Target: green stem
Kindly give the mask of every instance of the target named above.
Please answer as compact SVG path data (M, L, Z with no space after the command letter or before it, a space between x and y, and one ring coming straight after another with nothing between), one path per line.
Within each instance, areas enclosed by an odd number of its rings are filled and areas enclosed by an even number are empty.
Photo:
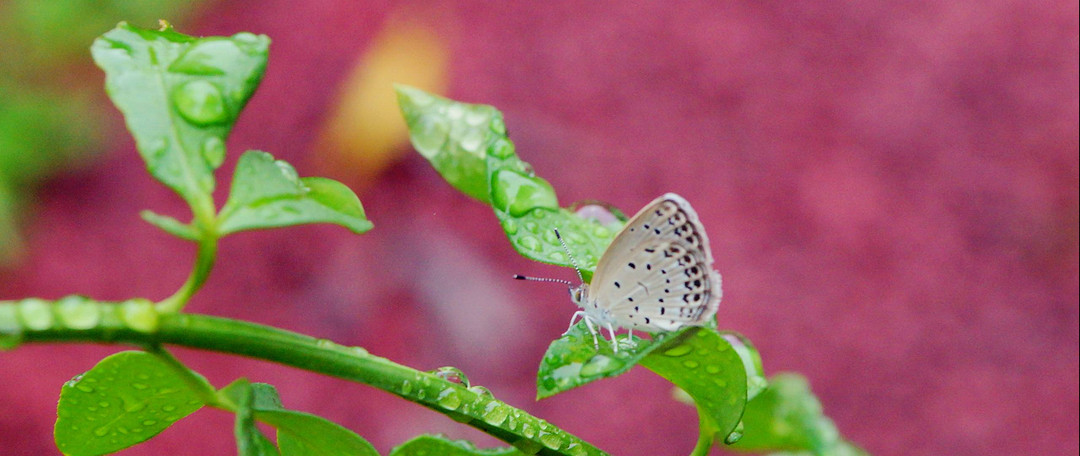
M39 300L28 300L20 302L0 302L0 347L13 348L22 343L61 342L118 343L147 347L169 344L239 355L280 363L373 386L435 410L511 444L529 454L575 456L606 454L595 447L545 421L495 399L488 393L467 388L463 385L371 355L360 347L349 347L272 327L212 316L183 313L150 313L157 323L148 325L146 313L133 318L130 303L116 305L93 303L99 315L93 328L75 329L62 326L64 308L51 304L46 311ZM26 324L28 311L39 312L52 311L56 323L48 327Z
M183 285L171 296L163 300L157 304L157 310L162 313L176 313L181 311L193 295L203 284L212 270L216 257L218 237L216 231L203 229L202 239L198 243L198 248L195 263L191 273Z

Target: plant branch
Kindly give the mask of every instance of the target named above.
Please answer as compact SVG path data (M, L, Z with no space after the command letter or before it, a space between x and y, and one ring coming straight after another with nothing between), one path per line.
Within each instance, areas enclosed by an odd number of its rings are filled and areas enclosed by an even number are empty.
M71 342L128 344L145 347L169 344L245 356L274 362L370 385L440 412L511 444L528 454L577 456L606 454L595 447L545 421L493 398L490 394L369 354L363 348L342 346L329 341L254 323L211 316L185 313L157 313L155 327L147 328L145 315L140 316L140 325L132 325L123 305L94 303L100 315L94 328L72 329L56 324L45 328L24 324L21 307L24 302L0 302L0 347L13 348L21 343ZM54 321L64 321L62 307L51 305L51 312L59 317Z

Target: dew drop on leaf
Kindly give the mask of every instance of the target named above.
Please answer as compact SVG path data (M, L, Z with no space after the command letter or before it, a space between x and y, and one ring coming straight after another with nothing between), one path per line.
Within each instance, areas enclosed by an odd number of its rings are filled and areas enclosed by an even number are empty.
M183 118L197 126L204 126L224 123L229 120L229 114L224 102L224 97L218 87L206 80L194 80L183 84L174 90L172 96L172 102Z

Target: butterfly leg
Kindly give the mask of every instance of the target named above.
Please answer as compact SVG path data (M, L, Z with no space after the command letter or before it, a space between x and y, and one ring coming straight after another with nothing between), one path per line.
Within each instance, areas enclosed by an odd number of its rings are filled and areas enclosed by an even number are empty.
M594 348L599 351L599 347L597 335L597 331L593 324L591 320L587 315L583 315L582 319L585 321L587 327L593 338L594 342Z
M607 323L606 326L608 330L612 345L613 345L613 350L616 354L618 351L618 342L615 336L613 327L611 323Z
M564 334L569 333L570 331L574 326L579 317L583 318L587 316L586 315L584 311L576 311L572 316L572 318L569 326L567 330Z

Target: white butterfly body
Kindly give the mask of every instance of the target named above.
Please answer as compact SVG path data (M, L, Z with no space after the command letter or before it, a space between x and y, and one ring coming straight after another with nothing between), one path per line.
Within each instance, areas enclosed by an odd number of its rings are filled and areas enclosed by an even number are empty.
M583 284L571 290L572 300L584 310L575 313L571 323L578 317L584 318L595 339L596 335L594 325L608 329L613 340L616 328L639 329L650 332L676 330L686 326L702 326L714 316L722 295L720 274L712 269L713 260L703 226L687 201L678 195L669 192L651 202L632 217L615 237L598 262L591 284Z

